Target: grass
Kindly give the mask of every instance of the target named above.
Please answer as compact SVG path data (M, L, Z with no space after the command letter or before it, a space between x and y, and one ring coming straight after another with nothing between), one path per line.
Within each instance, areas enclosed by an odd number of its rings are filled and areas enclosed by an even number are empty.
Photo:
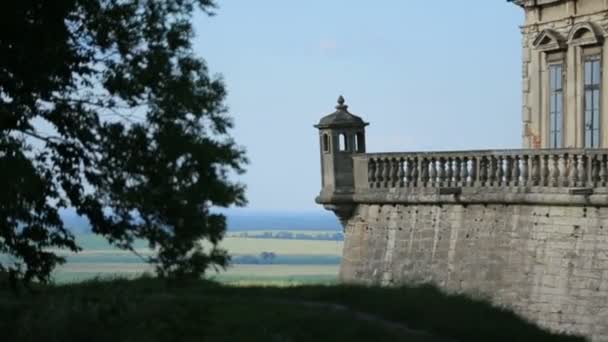
M220 274L215 276L211 276L209 280L217 281L223 284L234 286L272 286L281 287L307 285L330 285L339 283L336 274L330 274L326 275L322 274L313 274L307 275L303 274L291 275L263 275L265 276L246 274L248 275L228 274Z
M304 280L301 284L310 284L312 279L318 279L320 283L335 282L339 271L339 265L235 265L220 273L209 273L210 277L221 282L245 282L251 284L267 284L267 279L271 285L280 282L286 282L293 285L298 284L298 280ZM56 283L70 283L93 279L99 276L118 276L132 278L153 270L150 265L141 263L69 263L58 268L53 274L53 278Z
M341 285L281 287L234 287L207 281L171 284L151 277L132 280L95 281L44 288L38 295L16 298L7 292L0 292L0 329L4 341L85 341L89 342L106 341L253 341L417 341L436 342L449 340L464 341L557 341L585 341L580 337L561 336L544 331L512 313L463 296L446 295L431 286L390 288L379 288ZM391 328L382 321L365 319L355 312L362 312L407 326L412 329L430 332L430 336ZM332 304L342 304L350 310L337 310Z

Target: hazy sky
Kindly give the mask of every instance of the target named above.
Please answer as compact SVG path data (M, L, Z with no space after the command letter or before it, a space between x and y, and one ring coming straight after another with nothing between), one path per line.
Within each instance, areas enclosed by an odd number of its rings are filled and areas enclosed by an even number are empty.
M219 8L216 16L209 18L201 15L196 18L197 35L195 49L208 62L211 72L223 74L229 93L227 101L236 126L232 133L238 143L246 147L251 162L241 179L247 186L250 209L299 211L319 208L313 201L320 189L320 175L318 137L314 126L322 116L333 112L337 97L343 93L351 112L370 122L367 133L368 152L504 148L519 148L521 143L521 43L519 26L523 19L523 10L503 0L433 1L396 0L372 1L348 0L237 0L218 0Z

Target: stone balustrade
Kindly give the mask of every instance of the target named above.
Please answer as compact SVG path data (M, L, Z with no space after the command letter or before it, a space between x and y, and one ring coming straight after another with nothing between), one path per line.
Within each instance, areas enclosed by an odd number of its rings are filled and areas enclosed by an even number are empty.
M534 187L557 188L577 188L582 192L586 188L600 188L608 185L608 150L600 149L556 149L552 150L510 150L443 152L362 154L354 156L355 189L384 189L441 188L445 189L462 188L527 188Z

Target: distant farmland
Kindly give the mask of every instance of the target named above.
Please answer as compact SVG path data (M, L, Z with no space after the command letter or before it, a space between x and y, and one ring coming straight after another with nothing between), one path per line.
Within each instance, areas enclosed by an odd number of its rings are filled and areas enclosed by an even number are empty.
M210 272L209 277L225 282L246 284L253 283L291 284L308 283L331 283L336 281L343 245L343 241L246 238L231 235L222 241L221 246L229 251L235 263L227 271L218 273ZM79 234L78 239L84 250L77 254L65 253L68 262L57 269L54 275L55 281L59 283L78 281L95 277L136 276L145 272L153 272L152 268L137 256L129 252L113 248L101 237L91 234ZM139 241L134 244L139 255L147 256L153 252L146 245L144 241ZM291 231L295 234L303 231ZM307 234L315 234L308 231Z

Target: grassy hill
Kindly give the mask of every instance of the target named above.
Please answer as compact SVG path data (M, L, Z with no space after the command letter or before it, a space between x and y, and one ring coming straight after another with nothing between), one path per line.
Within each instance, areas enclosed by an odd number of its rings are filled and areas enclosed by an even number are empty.
M581 338L551 334L519 318L515 314L463 296L446 295L431 287L372 288L352 286L234 287L207 281L171 284L151 277L132 280L94 281L43 288L37 295L18 298L5 290L0 290L0 329L3 341L62 341L113 341L254 341L425 341L429 342L448 341L585 341Z

